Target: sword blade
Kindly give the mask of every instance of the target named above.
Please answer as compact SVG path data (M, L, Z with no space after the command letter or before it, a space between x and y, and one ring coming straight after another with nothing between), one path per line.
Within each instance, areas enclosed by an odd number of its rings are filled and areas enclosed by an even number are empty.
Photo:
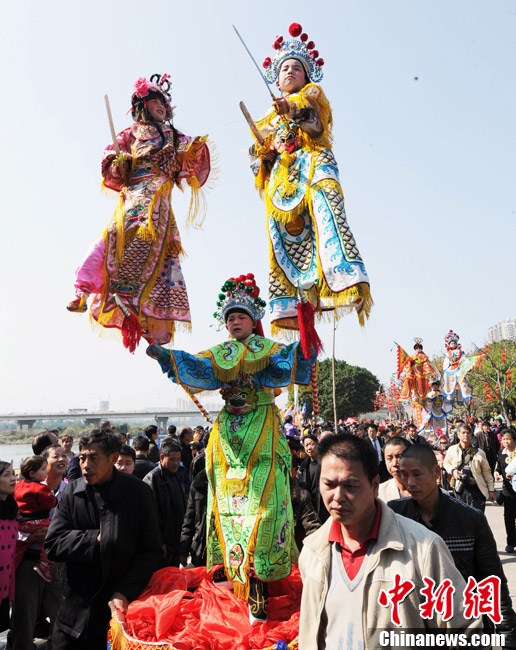
M264 76L260 67L256 61L238 30L234 24L232 26L236 34L249 56L258 71L259 74L266 86L268 91L273 99L273 101L277 99L274 94L270 88L268 83Z

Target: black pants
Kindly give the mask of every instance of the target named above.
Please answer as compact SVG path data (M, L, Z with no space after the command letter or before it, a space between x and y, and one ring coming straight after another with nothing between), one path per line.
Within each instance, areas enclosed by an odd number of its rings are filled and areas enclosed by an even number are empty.
M485 509L486 500L483 494L480 490L476 485L471 486L467 485L461 495L456 495L458 498L468 505L484 513Z
M516 496L506 496L504 493L504 500L503 504L504 512L504 520L507 539L507 545L510 546L516 547Z
M57 614L62 592L64 575L64 566L56 563L52 564L52 583L46 583L33 569L37 561L27 552L16 571L15 578L15 598L13 606L11 627L12 633L12 650L32 650L35 625L39 617L50 617L51 627Z
M83 637L77 639L68 634L63 631L55 623L52 638L52 650L106 650L107 646L107 638L108 626L95 626L97 629L91 630Z

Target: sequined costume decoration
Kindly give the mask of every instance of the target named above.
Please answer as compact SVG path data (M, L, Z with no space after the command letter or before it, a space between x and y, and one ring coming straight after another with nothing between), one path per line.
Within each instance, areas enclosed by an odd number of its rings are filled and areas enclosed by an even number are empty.
M163 371L174 382L184 386L193 394L206 390L220 390L225 403L213 427L206 452L206 466L209 484L207 519L207 567L223 563L228 578L233 581L236 595L249 598L250 576L266 582L284 578L290 574L292 561L296 559L292 510L289 487L291 468L291 454L285 438L280 432L280 414L274 403L275 390L296 383L308 385L310 381L310 363L301 355L298 342L286 346L254 334L243 342L232 339L196 355L152 345L147 353L158 360Z
M330 105L321 87L315 83L308 83L298 92L287 96L291 109L288 116L279 116L273 108L256 125L264 139L264 145L255 144L251 153L251 166L255 175L256 187L265 200L269 241L269 301L273 333L279 329L298 329L296 308L298 287L303 289L310 302L316 306L319 318L323 310L336 309L338 315L344 311L356 310L360 323L364 325L373 304L366 269L346 217L343 192L340 184L338 166L332 150L332 115ZM278 51L273 60L265 59L266 79L271 83L277 78L282 62L288 58L297 58L302 62L308 77L313 81L321 79L323 59L316 59L313 43L300 40L284 40L280 36L273 45ZM291 25L291 34L299 33L300 25L293 30Z

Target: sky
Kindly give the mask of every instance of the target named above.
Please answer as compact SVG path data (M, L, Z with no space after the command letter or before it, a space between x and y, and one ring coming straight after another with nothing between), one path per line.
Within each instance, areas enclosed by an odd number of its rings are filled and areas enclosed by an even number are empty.
M325 60L323 87L334 108L334 151L338 161L349 222L369 274L375 306L364 329L353 314L340 320L336 332L336 358L370 369L383 383L396 368L394 340L411 351L414 337L422 337L428 354L440 353L447 330L457 331L466 350L486 341L488 325L516 316L514 293L516 102L516 3L512 0L329 0L319 12L307 0L261 4L200 0L194 3L121 0L56 1L36 2L21 0L4 6L0 35L2 154L0 162L3 255L0 264L2 282L0 413L96 408L106 399L113 410L171 407L185 395L162 375L157 364L146 356L144 344L131 356L118 341L93 331L87 315L67 313L65 306L73 297L74 271L89 246L110 220L117 195L100 192L100 159L110 136L103 99L108 93L116 129L121 130L132 122L128 112L134 80L158 72L171 74L176 127L189 135L208 134L217 147L218 179L207 195L208 211L203 231L185 228L188 197L174 191L172 201L187 256L182 263L191 303L193 331L176 336L174 347L196 353L226 338L211 325L218 290L228 276L253 272L265 296L268 268L264 206L255 190L245 153L252 140L237 104L242 99L256 119L266 111L271 99L231 27L235 23L259 62L270 55L276 34L286 34L291 21L301 23ZM319 327L328 356L332 351L332 324Z

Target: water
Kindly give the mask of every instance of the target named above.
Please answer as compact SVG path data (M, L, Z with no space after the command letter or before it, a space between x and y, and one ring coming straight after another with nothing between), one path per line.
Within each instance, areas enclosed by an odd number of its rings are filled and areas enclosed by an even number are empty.
M10 445L0 444L0 460L12 462L15 469L19 468L20 463L23 458L33 455L32 447L31 444L24 443L26 444L18 444Z

